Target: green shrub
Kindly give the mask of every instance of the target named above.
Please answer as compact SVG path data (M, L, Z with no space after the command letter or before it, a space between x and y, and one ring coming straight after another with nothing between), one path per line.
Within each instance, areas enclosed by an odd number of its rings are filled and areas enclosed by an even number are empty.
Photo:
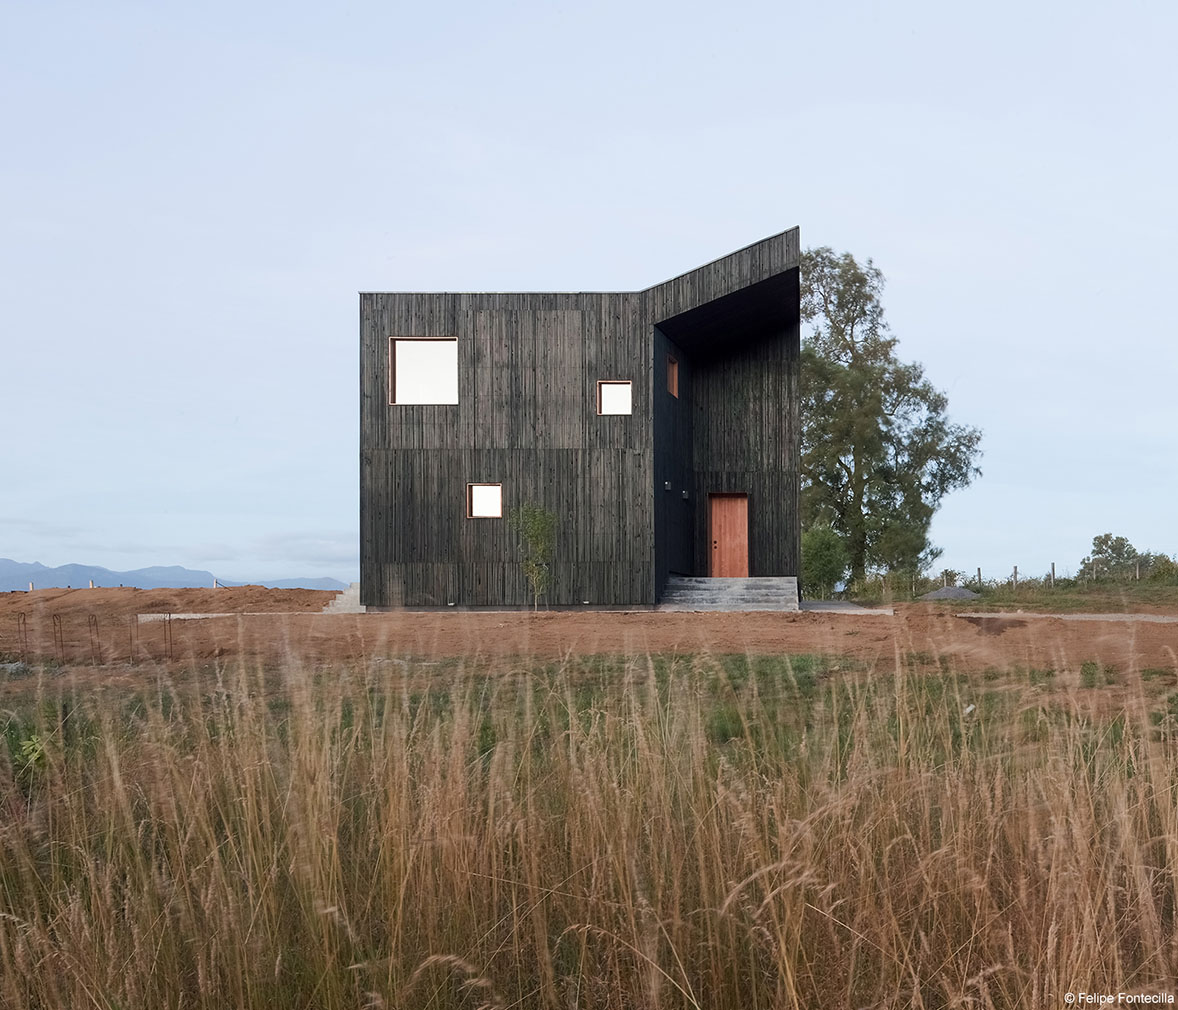
M521 506L511 509L508 517L509 527L519 535L524 571L534 597L534 609L538 609L539 598L548 590L551 574L550 565L554 554L557 517L555 512L533 503L526 503Z
M832 595L835 585L843 579L848 566L848 553L842 537L830 526L822 525L805 530L802 537L802 591L805 596L816 596L825 599Z

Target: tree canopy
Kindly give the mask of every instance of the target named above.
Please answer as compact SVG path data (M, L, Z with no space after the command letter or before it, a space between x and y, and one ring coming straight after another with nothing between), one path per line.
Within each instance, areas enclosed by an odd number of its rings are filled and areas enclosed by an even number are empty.
M921 364L900 362L882 310L883 274L868 260L861 266L850 253L837 254L825 247L804 252L801 265L802 320L811 327L803 342L800 383L802 422L802 516L804 528L826 523L845 539L852 579L862 579L868 570L924 570L941 553L928 540L929 525L945 494L979 477L980 429L949 422L947 398L926 379Z
M1135 547L1124 536L1115 536L1111 533L1106 533L1093 538L1091 553L1082 560L1079 567L1081 573L1099 576L1116 576L1132 574L1140 557Z
M1080 563L1077 575L1084 578L1103 579L1129 579L1143 576L1155 581L1172 579L1176 573L1174 560L1162 553L1144 552L1138 551L1126 537L1106 533L1094 537L1091 551Z

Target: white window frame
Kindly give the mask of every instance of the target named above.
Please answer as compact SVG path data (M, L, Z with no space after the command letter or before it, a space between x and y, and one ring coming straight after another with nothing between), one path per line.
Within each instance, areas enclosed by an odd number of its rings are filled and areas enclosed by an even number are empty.
M602 416L625 416L633 414L633 384L631 380L610 379L612 380L598 380L596 388L597 392L596 399L597 415ZM626 387L628 394L627 410L605 410L605 399L603 392L605 387Z
M497 518L503 518L502 482L468 482L466 486L466 515L468 519ZM498 492L498 512L481 512L475 513L475 488L496 488Z
M456 405L459 401L458 337L448 336L426 337L392 336L389 339L388 362L388 397L390 405ZM432 398L427 400L415 399L411 396L397 400L397 347L398 343L409 344L452 344L454 353L454 368L453 399ZM401 395L405 397L405 389Z

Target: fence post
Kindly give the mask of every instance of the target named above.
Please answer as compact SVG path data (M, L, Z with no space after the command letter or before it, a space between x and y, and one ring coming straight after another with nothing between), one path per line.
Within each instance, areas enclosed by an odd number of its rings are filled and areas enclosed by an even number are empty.
M977 569L977 580L980 591L982 584L982 572L980 566Z
M1054 590L1055 576L1055 564L1053 561L1051 564L1050 583L1050 587Z
M101 650L99 626L96 614L91 613L88 617L88 627L90 635L92 655L92 661L94 665L101 665Z
M64 651L64 637L62 627L62 623L60 614L55 614L51 616L54 636L54 642L59 662L64 665L65 660Z
M1013 569L1013 590L1017 593L1018 583L1018 567L1016 564Z

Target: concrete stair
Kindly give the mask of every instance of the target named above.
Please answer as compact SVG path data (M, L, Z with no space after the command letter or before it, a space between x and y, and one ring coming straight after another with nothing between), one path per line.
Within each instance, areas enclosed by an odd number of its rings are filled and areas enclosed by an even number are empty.
M352 582L348 589L338 593L335 598L324 607L322 613L329 614L350 614L365 613L366 609L360 602L360 583Z
M658 608L661 611L799 611L797 577L712 578L672 576L668 581Z

